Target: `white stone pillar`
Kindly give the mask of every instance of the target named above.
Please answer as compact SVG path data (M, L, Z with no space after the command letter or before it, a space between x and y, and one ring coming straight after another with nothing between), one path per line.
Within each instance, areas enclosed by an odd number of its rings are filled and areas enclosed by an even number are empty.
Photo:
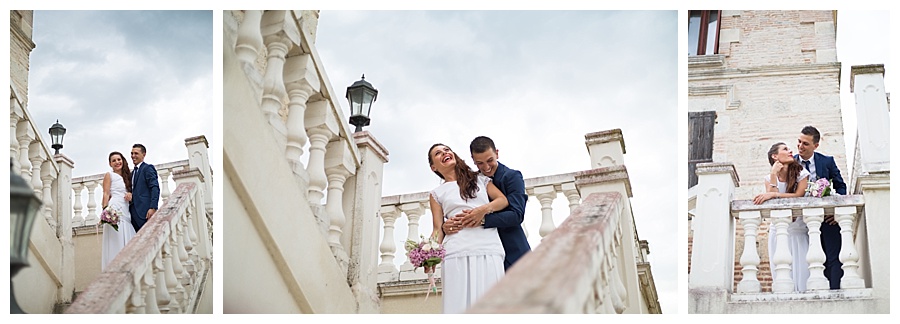
M189 158L189 164L188 168L197 168L201 174L201 182L200 186L204 200L203 203L207 212L211 214L213 211L213 180L212 169L210 165L208 149L209 144L205 136L201 135L185 139L185 145L187 149Z
M857 118L858 141L861 166L860 174L890 171L890 122L888 106L884 83L884 65L871 65L855 66L851 67L851 90L855 95Z
M303 54L288 58L285 65L284 76L287 91L290 99L289 106L289 112L287 120L287 145L285 153L294 174L301 179L304 183L308 183L308 176L301 160L303 153L303 148L306 144L308 139L306 132L305 119L308 98L315 93L319 92L321 86L312 56L308 54Z
M803 210L803 219L806 224L808 229L809 245L806 260L809 266L810 275L806 284L807 290L826 290L830 289L828 280L824 275L824 263L826 259L821 242L821 225L824 220L824 208L808 208Z
M760 263L760 259L757 248L757 234L761 219L760 211L740 211L739 218L744 230L744 246L740 261L742 268L742 278L737 287L738 293L757 293L761 291L761 285L758 279L758 267Z
M71 297L75 289L75 254L72 228L73 212L71 197L72 189L72 171L75 163L63 154L56 154L54 158L59 169L57 178L56 185L53 189L53 194L56 205L55 211L59 224L57 232L62 248L62 258L60 266L61 272L59 291L59 302L67 303L72 301Z
M243 63L247 65L251 65L255 64L260 51L264 47L261 31L261 23L263 12L262 10L245 10L243 20L238 30L238 34L235 49L235 53L238 59Z
M394 261L396 250L396 244L394 241L394 224L400 213L399 209L395 206L381 206L379 214L384 223L382 240L379 247L381 259L381 262L378 267L378 282L391 281L399 280L398 273L399 271L395 265Z
M792 276L792 256L789 249L789 241L787 229L792 220L792 211L789 209L781 209L779 210L771 210L772 225L775 229L776 241L776 247L773 254L770 258L774 264L773 275L772 291L776 293L789 293L794 291L794 284ZM694 247L697 243L695 239Z
M592 169L620 165L624 165L624 161L625 147L621 129L610 130L586 134L585 137L585 142L590 156Z
M424 214L425 208L420 202L414 202L412 203L407 203L400 206L402 212L407 215L408 221L408 229L407 240L411 240L418 243L421 240L419 236L419 219ZM400 271L412 271L413 267L410 261L407 259L401 266Z
M691 263L691 270L689 274L689 289L708 289L722 291L731 291L733 283L734 261L733 253L734 229L734 219L731 215L730 206L735 189L740 184L733 163L703 163L697 165L696 172L698 176L696 212L693 222L694 230Z
M889 308L889 297L891 293L891 271L880 271L875 269L892 269L890 244L885 243L895 239L889 225L892 214L890 209L891 199L890 191L891 187L890 172L880 172L861 176L856 181L855 192L860 193L864 196L865 202L863 216L857 220L860 224L857 229L856 237L860 247L867 247L865 255L867 262L863 264L872 270L866 272L870 275L867 286L873 290L875 296L884 297L883 299L876 299L876 303L881 303L883 307ZM843 277L847 279L847 269ZM842 249L844 243L842 234ZM841 250L841 255L845 254Z
M552 232L556 227L553 221L552 208L552 202L557 197L557 193L552 185L544 186L534 188L534 193L541 205L542 216L542 220L539 233L542 238Z
M388 151L367 131L361 131L352 135L359 152L360 165L355 178L356 202L353 213L353 236L351 240L351 252L350 259L357 262L351 262L349 277L359 304L359 313L380 313L377 283L378 283L379 223L377 216L381 202L384 164L388 162Z
M307 103L306 118L307 133L310 141L310 155L307 167L307 172L309 175L309 201L312 206L322 206L323 191L327 185L327 181L324 169L325 149L330 139L338 133L339 127L335 119L330 110L330 102L326 100Z
M264 76L261 108L270 124L276 132L276 142L283 146L287 132L286 127L279 114L283 104L283 100L287 95L283 79L285 57L293 45L288 32L293 21L287 18L288 12L283 10L271 10L264 13L262 19L262 31L263 41L267 49L266 71Z
M840 285L842 289L857 288L865 288L865 283L858 273L859 263L859 254L856 247L853 234L854 222L856 214L856 206L843 206L841 207L835 207L835 220L839 223L841 239L841 250L839 256L844 274L841 280Z

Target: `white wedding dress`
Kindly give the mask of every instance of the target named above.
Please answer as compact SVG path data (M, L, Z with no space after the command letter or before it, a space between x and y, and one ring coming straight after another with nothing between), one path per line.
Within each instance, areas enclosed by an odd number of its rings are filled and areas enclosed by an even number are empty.
M445 236L443 241L445 256L441 269L442 273L443 313L450 314L463 313L471 306L489 289L500 280L505 273L504 262L505 253L496 228L473 227L475 228L465 228L454 234ZM442 208L444 221L462 212L463 209L469 209L489 203L486 187L490 179L479 174L477 182L478 188L476 198L465 200L461 198L457 182L445 182L430 193Z
M790 223L787 229L788 235L788 247L792 257L792 276L795 292L802 292L806 291L806 285L810 274L809 269L809 265L806 259L809 248L809 241L808 228L802 216L798 216L797 219ZM769 246L768 244L770 269L772 273L773 281L776 280L775 267L771 257L775 254L776 244L775 228L770 221L769 230ZM787 183L778 181L777 186L778 192L783 193L787 192ZM803 179L809 177L810 173L803 168L797 179L798 182ZM765 181L770 180L767 176Z
M101 267L101 271L105 270L107 266L125 246L131 238L135 236L135 231L130 219L129 204L125 199L126 189L123 178L115 172L109 172L111 180L110 190L111 196L108 205L119 211L120 218L117 232L110 224L103 224Z

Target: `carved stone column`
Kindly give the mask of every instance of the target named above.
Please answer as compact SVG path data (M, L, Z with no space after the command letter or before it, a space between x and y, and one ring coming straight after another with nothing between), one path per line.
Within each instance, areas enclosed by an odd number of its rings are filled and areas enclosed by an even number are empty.
M780 210L771 210L772 225L775 229L776 240L776 246L774 252L770 257L774 266L772 270L773 276L772 291L776 293L791 293L794 289L794 282L791 275L792 265L792 256L789 249L788 227L791 222L792 212L789 208ZM695 239L694 244L696 248L697 243Z
M858 273L859 265L859 254L855 244L853 232L856 210L856 206L846 206L842 207L835 207L835 220L840 224L841 246L841 250L839 256L844 273L840 285L841 289L860 288L865 288L865 283Z
M88 181L84 183L84 184L87 189L88 195L88 199L87 203L88 213L87 217L85 219L85 225L93 225L99 223L99 215L97 211L97 201L95 195L95 190L98 186L99 183L96 181Z
M346 217L344 212L343 199L344 183L349 175L355 174L357 166L345 142L342 140L329 143L326 148L325 169L328 180L328 194L325 209L330 219L328 234L328 242L334 255L345 274L348 269L349 264L348 255L342 243L343 235L343 228L346 222Z
M534 188L534 193L541 205L542 216L542 220L539 232L542 238L552 232L556 227L553 221L552 208L552 202L557 197L557 193L552 185L548 186L543 186Z
M809 208L803 210L803 219L807 226L808 230L809 244L806 259L809 266L810 275L806 284L807 290L829 290L829 285L828 279L824 276L824 263L826 259L821 242L821 225L824 219L824 208Z
M307 102L311 95L320 91L320 83L311 54L301 54L287 59L284 72L284 77L290 101L287 122L287 144L285 153L294 174L301 179L304 183L308 183L308 175L301 161L303 153L303 148L306 144L308 139L306 132L305 119L305 113L307 106Z
M59 223L56 218L57 215L54 210L55 206L52 191L52 182L59 176L52 160L43 160L41 168L42 194L43 209L42 213L52 230L56 231Z
M262 31L263 41L267 49L266 71L264 76L261 109L276 132L276 141L283 145L287 131L286 127L279 114L283 106L283 100L287 95L283 79L285 57L293 45L288 31L293 20L287 19L287 12L282 10L271 10L264 13L262 19Z
M761 285L758 279L758 267L760 263L760 258L757 249L757 234L761 219L760 211L740 211L739 218L744 230L744 246L740 261L742 268L742 279L739 283L737 289L738 293L759 293L761 290Z
M394 264L396 245L394 241L394 224L397 218L400 214L399 209L395 206L382 206L379 213L384 223L384 227L383 236L379 248L380 252L381 262L378 267L378 282L398 280L398 270Z
M238 30L238 34L236 42L235 51L236 56L243 64L251 66L256 63L260 51L263 47L263 40L261 32L261 22L263 14L263 10L245 10L243 20Z
M729 163L704 163L697 165L698 187L696 214L693 223L694 230L693 249L689 279L689 289L702 289L697 292L705 294L707 289L720 293L732 290L734 265L733 258L733 243L734 223L734 219L731 215L730 206L735 189L739 183L733 164Z
M310 143L310 156L307 167L307 172L309 175L309 201L312 206L322 206L323 192L327 184L326 177L324 169L325 151L326 146L332 137L336 135L339 129L337 123L330 110L330 102L326 100L308 103L305 117Z
M569 203L570 214L574 212L574 211L580 204L581 197L574 183L562 183L561 186L562 191Z
M419 219L424 214L425 208L420 202L414 202L412 203L407 203L400 206L401 211L407 215L408 221L408 231L407 240L411 240L418 243L421 240L419 236ZM401 266L400 271L412 271L413 267L410 261L407 259Z
M81 226L85 225L85 219L83 213L83 205L81 200L81 194L84 188L84 183L73 183L72 188L74 193L73 210L74 215L73 220L73 226Z
M19 150L18 157L18 164L21 170L20 174L29 185L31 185L32 175L32 164L30 161L30 143L34 140L35 136L34 132L30 127L28 121L23 119L17 124L16 131L16 138L18 141Z

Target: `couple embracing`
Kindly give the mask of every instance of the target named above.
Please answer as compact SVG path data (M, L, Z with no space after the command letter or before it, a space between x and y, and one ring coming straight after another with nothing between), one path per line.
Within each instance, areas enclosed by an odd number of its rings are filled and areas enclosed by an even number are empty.
M470 143L471 157L479 171L474 171L454 152L447 145L435 144L429 149L428 160L431 170L445 182L430 192L430 205L434 224L432 236L445 247L445 255L442 268L443 298L443 313L463 313L469 308L504 275L505 271L531 249L521 225L524 219L525 204L528 199L522 174L498 162L498 151L490 137L479 136Z
M128 242L154 214L158 208L158 204L160 192L156 169L152 164L145 163L146 147L141 144L134 144L131 151L131 158L135 166L133 172L129 167L122 153L115 151L109 154L108 161L112 171L105 174L102 183L103 191L102 204L103 210L114 209L119 216L116 228L109 224L104 224L102 239L101 271L105 270L106 267L125 246Z
M798 154L794 155L789 147L784 143L775 143L768 152L769 163L772 167L770 174L765 179L766 192L755 197L753 203L760 204L769 199L799 197L807 195L809 184L819 179L826 179L830 181L834 191L841 195L846 195L846 185L832 156L828 156L814 151L819 147L820 133L814 126L805 126L798 137ZM807 290L806 286L810 273L806 257L809 245L808 229L801 215L788 226L789 250L792 256L792 269L791 274L794 284L794 291L802 292ZM842 264L839 259L841 245L840 228L832 215L827 215L821 225L821 243L826 257L824 273L829 282L830 289L840 289L840 282L843 275ZM769 252L773 281L777 279L772 259L776 245L774 225L769 225Z

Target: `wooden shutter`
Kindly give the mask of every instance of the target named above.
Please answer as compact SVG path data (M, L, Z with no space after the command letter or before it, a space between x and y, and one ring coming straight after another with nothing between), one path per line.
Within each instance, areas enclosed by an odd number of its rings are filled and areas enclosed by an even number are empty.
M697 163L703 163L712 162L714 131L716 111L704 111L702 112L689 112L689 183L688 188L692 187L698 183L698 178L695 172Z

